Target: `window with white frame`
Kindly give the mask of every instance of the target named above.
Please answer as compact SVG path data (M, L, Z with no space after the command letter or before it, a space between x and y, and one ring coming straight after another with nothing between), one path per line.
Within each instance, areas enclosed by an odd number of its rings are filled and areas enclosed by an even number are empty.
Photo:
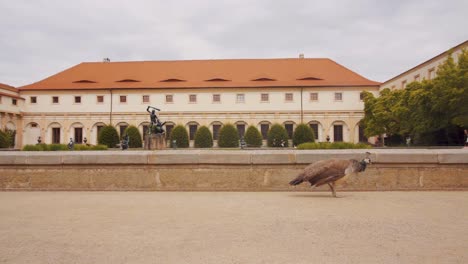
M145 103L149 103L150 101L150 96L148 95L143 95L142 98L142 102Z
M269 102L269 94L267 93L262 93L261 96L261 102Z
M173 99L173 95L171 94L167 95L166 94L165 99L166 103L173 103L174 102Z
M334 95L335 102L336 101L342 101L342 93L340 92L336 92Z
M97 97L97 103L103 103L104 101L104 96L102 95L97 95L96 99Z
M221 95L219 94L213 94L213 98L212 99L213 103L219 103L221 100Z
M190 94L189 97L189 103L196 103L197 101L197 95L195 94Z
M236 97L236 103L245 103L245 94L237 94Z
M318 93L316 92L312 93L310 93L310 101L318 101Z
M293 93L285 93L285 101L288 102L292 102L293 100Z

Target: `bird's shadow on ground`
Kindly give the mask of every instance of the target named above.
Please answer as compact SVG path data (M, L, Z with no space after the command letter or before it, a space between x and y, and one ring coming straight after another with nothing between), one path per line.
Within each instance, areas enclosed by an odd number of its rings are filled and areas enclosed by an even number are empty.
M353 195L348 194L344 195L342 194L338 194L337 197L333 197L331 194L327 193L296 193L298 194L293 193L288 195L289 197L308 198L322 198L333 199L350 197Z

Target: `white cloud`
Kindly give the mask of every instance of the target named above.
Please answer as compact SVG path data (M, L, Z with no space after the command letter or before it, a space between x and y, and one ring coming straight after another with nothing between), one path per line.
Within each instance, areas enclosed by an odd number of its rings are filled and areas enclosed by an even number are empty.
M370 79L384 81L468 39L468 32L462 27L468 23L465 13L468 8L468 2L463 0L443 1L430 0L396 1L345 0L311 1L306 0L286 1L207 1L96 1L86 0L64 1L0 1L0 7L4 15L0 17L0 82L18 86L38 81L83 61L98 61L107 56L113 61L148 60L297 57L299 53L305 53L306 57L328 57Z

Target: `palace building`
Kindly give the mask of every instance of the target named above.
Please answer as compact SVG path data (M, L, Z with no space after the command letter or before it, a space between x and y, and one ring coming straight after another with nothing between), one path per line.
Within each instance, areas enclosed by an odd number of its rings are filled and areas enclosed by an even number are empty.
M164 122L168 133L176 125L181 124L186 127L192 140L198 127L207 126L213 134L215 141L222 125L229 123L236 125L241 137L249 125L255 125L265 137L271 125L277 123L282 124L291 136L297 124L305 123L311 126L318 141L325 141L328 135L332 141L360 142L365 140L359 122L364 116L361 92L365 90L378 95L380 83L369 80L330 59L316 58L300 58L280 59L246 59L112 62L84 62L35 83L16 88L5 85L0 85L0 99L1 127L17 130L16 147L36 143L39 135L44 143L67 143L71 137L77 143L82 143L86 137L88 143L97 145L97 136L101 127L111 123L121 134L128 125L137 126L142 134L146 132L150 121L147 106L159 107L158 117Z

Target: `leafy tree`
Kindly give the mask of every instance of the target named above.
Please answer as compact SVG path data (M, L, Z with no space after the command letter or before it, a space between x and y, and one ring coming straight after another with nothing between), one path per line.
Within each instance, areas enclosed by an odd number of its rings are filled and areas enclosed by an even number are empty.
M296 147L297 146L300 144L308 142L315 142L314 133L310 126L306 124L299 124L296 128L293 134L293 143Z
M267 137L267 142L269 147L288 147L288 141L289 137L287 132L285 128L282 125L278 124L274 124L270 129L268 132Z
M170 135L170 142L173 142L173 140L176 140L177 147L182 148L188 148L189 146L189 138L187 130L183 125L177 125L172 131Z
M194 144L196 148L211 148L213 145L213 138L211 133L207 126L201 126L197 131L195 135Z
M99 144L104 145L105 145L110 148L115 148L116 145L120 142L118 134L116 129L111 125L107 125L102 128L98 136L98 140Z
M380 92L380 96L376 99L370 92L364 92L365 114L363 121L366 136L385 134L390 138L403 138L410 135L414 143L422 145L433 144L462 144L462 128L468 126L468 52L464 49L458 58L458 63L455 63L451 56L438 67L437 77L432 80L425 80L421 82L411 82L406 89L392 91L386 88Z
M137 127L133 126L130 126L125 129L124 134L127 134L129 138L129 147L132 148L141 148L142 146L142 138L140 133Z
M221 147L230 148L239 147L239 137L237 129L234 125L230 124L224 124L219 133L218 146Z
M261 134L258 129L254 126L252 126L252 125L248 127L246 132L244 136L244 140L246 141L247 146L252 147L261 147L263 143L263 139Z

